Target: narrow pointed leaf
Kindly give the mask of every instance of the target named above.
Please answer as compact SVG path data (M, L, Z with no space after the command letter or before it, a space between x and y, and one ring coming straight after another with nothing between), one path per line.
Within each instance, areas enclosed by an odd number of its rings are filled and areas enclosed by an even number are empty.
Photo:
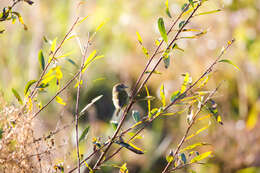
M171 102L175 102L175 101L181 93L179 92L181 91L175 91L171 96Z
M79 139L79 143L80 142L84 139L85 139L86 135L87 136L90 126L87 126L83 131Z
M198 162L210 156L212 152L213 151L208 151L210 152L206 152L199 155L193 158L190 162L190 164Z
M151 112L151 101L149 100L147 100L148 112L148 116L150 119L152 115ZM145 85L145 86L147 97L151 96L150 95L147 85Z
M57 96L56 95L56 99L55 97L57 103L58 103L65 106L66 104L61 97Z
M45 66L45 62L43 52L41 49L38 54L38 58L41 69L44 70Z
M232 65L237 69L240 71L240 68L237 66L231 61L227 59L223 59L217 62L227 63Z
M214 10L206 12L199 13L193 16L197 16L209 14L216 13L221 11L221 9L216 9L218 10Z
M24 95L26 95L32 85L38 81L34 80L30 80L26 85L24 91Z
M168 40L168 39L165 27L164 23L163 18L159 18L158 21L158 28L161 35L163 39L167 44Z
M137 110L133 110L132 112L132 116L135 122L139 122L141 118L140 119L140 114Z
M188 146L181 150L179 151L181 152L188 151L186 150L191 150L197 147L205 145L210 145L208 144L203 142L199 142Z
M188 163L187 162L187 161L186 157L184 153L182 153L181 152L180 157L184 164Z
M168 0L166 0L165 4L166 8L166 13L168 16L168 17L172 18L172 17L169 10Z
M23 104L23 102L18 92L13 88L12 87L12 92L13 94L21 105Z
M160 89L160 93L161 101L163 105L164 108L166 105L166 99L164 89L164 85L162 84Z

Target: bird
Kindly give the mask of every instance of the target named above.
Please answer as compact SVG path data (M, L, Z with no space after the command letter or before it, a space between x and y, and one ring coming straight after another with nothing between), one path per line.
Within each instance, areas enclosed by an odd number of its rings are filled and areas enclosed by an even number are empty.
M126 90L127 86L122 83L117 83L119 84L114 85L112 93L112 97L113 103L115 107L116 111L115 109L115 115L118 116L122 108L127 105L128 101L128 94Z

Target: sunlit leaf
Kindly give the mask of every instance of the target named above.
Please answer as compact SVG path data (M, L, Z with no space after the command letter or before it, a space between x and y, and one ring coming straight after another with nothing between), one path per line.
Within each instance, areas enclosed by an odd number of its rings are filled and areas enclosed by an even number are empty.
M172 18L172 17L169 10L168 0L166 0L165 4L166 8L166 13L168 16L168 17Z
M142 45L143 41L139 33L140 32L136 32L137 38L138 38L138 42Z
M169 154L166 158L167 162L170 163L174 160L173 153L172 149Z
M192 36L182 37L181 38L181 39L186 38L187 39L191 39L198 38L206 34L207 32L207 30L200 32Z
M23 102L18 92L13 88L12 87L12 92L13 94L21 105L23 104Z
M162 84L160 88L160 93L161 101L163 105L164 108L166 105L166 99L164 89L164 85Z
M162 73L158 71L154 70L152 73L154 74L158 74L161 75ZM151 73L152 72L148 70L149 71L144 72L147 74L147 73Z
M223 123L221 119L221 117L218 112L217 105L217 104L214 100L210 99L208 103L210 103L210 106L208 107L210 111L213 115L218 123L222 125L223 125Z
M151 114L151 101L149 100L147 100L148 110L148 116L150 119L152 115ZM148 98L150 96L149 91L147 85L145 85L146 93Z
M98 96L91 100L92 101L88 104L81 110L80 115L84 114L89 107L90 107L104 96L102 95L100 95Z
M190 162L191 163L189 164L198 162L210 156L212 152L213 151L208 151L210 152L206 152L199 155L193 158Z
M85 139L88 133L90 126L87 126L83 131L79 139L79 143L80 142L84 139Z
M107 20L103 20L105 21L102 21L100 25L97 27L95 31L97 32L102 28L105 23L107 23Z
M79 87L78 86L83 84L83 80L80 80L79 82L78 80L74 87L75 88Z
M54 52L56 48L57 38L55 38L52 42L51 47L50 51L51 49L51 52Z
M38 81L35 80L31 80L28 82L27 83L24 90L24 95L26 95L29 90L30 87L36 82Z
M172 49L176 49L181 51L184 52L184 49L181 48L175 43L172 48Z
M56 102L60 104L65 106L66 104L61 97L57 96L56 95L55 101L56 99Z
M85 17L79 21L78 20L77 25L81 24L82 22L86 20L89 16L87 16Z
M248 130L252 130L255 126L256 127L258 120L260 109L259 110L260 106L260 101L256 101L258 102L254 103L248 114L248 116L246 122L246 126Z
M93 169L88 165L86 161L84 161L84 163L89 170L89 173L94 173Z
M241 69L237 66L231 61L227 59L223 59L218 61L219 62L227 63L233 65L236 69L240 70Z
M149 58L149 53L147 49L143 46L142 45L142 50L145 55L146 58Z
M209 79L209 76L207 75L205 76L198 81L198 88L200 88L204 87L207 83Z
M110 121L110 125L111 124L113 129L116 130L118 126L118 122L116 121L112 121L114 120Z
M54 57L57 59L70 56L70 55L74 53L76 51L71 51L69 52L57 57Z
M168 40L168 39L165 27L164 23L163 18L159 18L158 21L158 28L161 35L163 39L167 44Z
M60 81L63 77L62 70L61 72L61 68L62 67L58 66L56 67L56 71L55 75L58 82L59 85L60 83Z
M1 31L0 29L0 34L3 34L5 30L6 29L2 29Z
M140 114L137 110L133 110L132 112L132 116L135 122L139 122L141 118L140 119Z
M185 73L184 78L184 79L183 83L181 87L180 93L184 93L186 90L189 83L190 78L189 73Z
M119 145L137 154L144 154L143 150L137 147L131 143L126 143L122 141L118 143Z
M188 151L186 150L191 150L199 146L208 145L210 145L208 143L200 142L193 144L186 147L179 151L181 152Z
M83 67L82 73L84 73L88 66L96 57L97 51L95 50L93 50L90 54L86 60L84 64L84 69Z
M216 9L218 10L214 10L206 12L199 13L193 16L197 16L209 14L216 13L221 11L221 9Z
M24 30L27 30L28 29L23 20L22 16L17 12L10 12L13 14L17 16L20 23L24 26Z
M172 93L171 98L171 102L175 102L175 101L181 93L180 91L176 91Z
M120 168L120 173L128 173L128 169L126 165L128 164L124 163Z
M189 136L185 139L185 141L190 139L195 136L207 129L209 128L210 124L209 122L209 124L201 128L194 133Z
M28 98L28 101L27 106L30 113L32 110L33 105L32 100L31 98Z

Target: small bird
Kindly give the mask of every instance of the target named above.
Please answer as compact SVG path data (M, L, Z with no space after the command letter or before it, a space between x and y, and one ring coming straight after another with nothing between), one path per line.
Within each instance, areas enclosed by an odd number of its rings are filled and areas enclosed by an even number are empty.
M115 115L118 116L121 110L125 105L126 107L126 105L128 101L128 95L125 89L128 88L128 87L121 83L114 85L112 93L113 101L113 103L116 109L115 111Z

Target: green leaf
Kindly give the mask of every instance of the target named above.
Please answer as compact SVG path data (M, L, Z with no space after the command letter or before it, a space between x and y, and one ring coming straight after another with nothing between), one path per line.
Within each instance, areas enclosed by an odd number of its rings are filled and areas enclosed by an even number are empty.
M183 10L181 11L185 11L184 12L188 10L190 8L187 8L188 4L186 3L184 3L181 8Z
M38 54L38 58L41 69L44 70L45 68L45 62L43 52L41 49Z
M172 18L172 17L169 10L168 0L166 0L165 4L166 8L166 13L168 16L168 17Z
M204 159L210 156L212 152L213 151L208 151L210 152L206 152L199 155L193 158L190 162L190 164L195 163Z
M113 120L114 121L110 121L110 125L111 124L113 129L116 130L118 125L118 122Z
M86 135L87 136L90 126L87 126L83 131L79 139L79 143L80 142L84 139L85 139Z
M185 165L187 162L187 161L186 157L184 153L181 153L180 155L181 159Z
M181 48L175 43L172 48L172 49L176 49L182 51L183 52L185 51Z
M169 57L170 52L170 48L169 48L167 49L166 49L163 55L164 67L167 69L169 67L170 63L170 55Z
M181 93L180 91L176 91L172 93L174 94L171 95L171 102L175 102L175 101Z
M193 16L198 16L203 15L210 14L222 11L221 9L217 9L217 10L210 11L201 13L199 13Z
M23 102L18 92L13 88L12 87L12 92L18 101L22 106Z
M164 85L162 84L160 88L160 93L161 101L163 105L164 108L166 105L166 99L164 89Z
M167 44L168 40L168 39L165 27L164 23L163 18L160 17L158 20L158 28L161 35L163 39Z
M240 68L234 64L233 63L233 62L227 59L223 59L218 61L219 62L227 63L232 65L240 71Z
M189 2L192 6L193 7L194 7L194 3L193 0L189 0Z
M185 22L186 21L181 21L179 24L179 29L180 29L184 26Z
M2 128L0 128L0 141L2 139L3 135L4 132Z
M26 85L24 91L24 95L26 95L29 90L29 89L33 84L37 82L36 80L30 80Z
M135 122L139 122L141 118L140 119L140 114L137 110L133 110L132 112L132 116Z
M76 67L78 67L78 65L71 59L67 58L66 60L70 63Z

